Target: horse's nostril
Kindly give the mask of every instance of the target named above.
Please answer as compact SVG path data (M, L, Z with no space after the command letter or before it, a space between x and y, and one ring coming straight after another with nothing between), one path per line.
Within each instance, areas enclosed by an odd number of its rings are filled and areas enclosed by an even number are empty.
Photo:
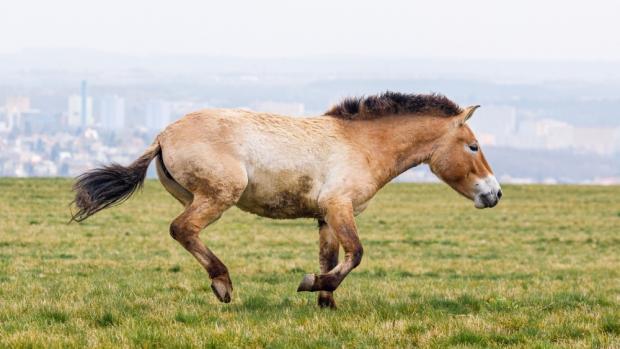
M501 199L502 195L503 195L501 189L500 189L497 194L497 198L500 199Z

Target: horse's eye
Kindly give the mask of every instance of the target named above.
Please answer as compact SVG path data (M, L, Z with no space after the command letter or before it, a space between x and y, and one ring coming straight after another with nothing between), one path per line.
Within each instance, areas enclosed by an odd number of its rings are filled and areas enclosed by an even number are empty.
M478 145L476 144L471 144L473 145L469 145L469 149L473 152L477 152L479 149Z

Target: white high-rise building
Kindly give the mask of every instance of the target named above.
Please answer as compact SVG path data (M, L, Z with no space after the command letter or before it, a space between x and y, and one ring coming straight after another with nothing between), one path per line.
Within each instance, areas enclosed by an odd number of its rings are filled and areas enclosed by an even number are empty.
M544 148L548 150L553 149L561 149L570 148L573 144L573 135L576 129L571 125L564 122L552 119L542 119L537 122L537 136L543 140Z
M93 110L93 101L92 97L88 96L86 97L85 106L85 116L82 115L82 96L78 95L71 95L68 99L68 117L67 122L70 127L86 127L94 125Z
M125 125L125 99L116 95L112 96L107 96L102 98L100 104L100 115L99 122L102 128L108 130L118 130L122 129Z
M516 108L509 106L491 105L485 106L477 110L472 118L468 122L468 124L476 134L482 145L503 146L508 146L517 129L517 119Z
M615 138L618 130L611 128L600 128L584 127L582 128L575 128L573 136L574 137L571 141L571 146L578 151L591 152L601 155L608 156L615 153Z
M619 127L615 129L615 130L613 138L613 147L612 145L613 153L615 153L620 154L620 127Z
M152 100L147 102L146 107L146 128L153 130L160 130L166 127L170 123L171 119L171 107L170 103L163 101L156 100Z
M6 98L5 106L5 110L7 129L11 129L15 127L20 124L21 114L30 111L30 100L28 97L16 96Z

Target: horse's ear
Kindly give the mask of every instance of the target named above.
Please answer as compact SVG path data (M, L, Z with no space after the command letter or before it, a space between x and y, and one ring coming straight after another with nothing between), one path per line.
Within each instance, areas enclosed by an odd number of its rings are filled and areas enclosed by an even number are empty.
M458 117L458 124L461 125L465 124L472 116L475 110L481 106L479 105L473 105L475 106L470 106L466 108L465 109Z

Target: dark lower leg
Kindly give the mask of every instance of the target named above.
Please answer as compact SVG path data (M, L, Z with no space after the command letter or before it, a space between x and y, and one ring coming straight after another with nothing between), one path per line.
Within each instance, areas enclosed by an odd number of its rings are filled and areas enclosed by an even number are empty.
M325 221L319 220L319 248L320 246L319 255L319 261L321 273L324 274L332 270L338 263L339 244L336 237ZM318 298L318 306L323 307L336 308L336 304L333 295L333 291L319 291Z
M212 251L207 248L202 242L197 235L192 235L178 241L194 256L207 272L212 282L211 287L214 293L219 300L226 303L230 302L233 288L228 272L227 268Z
M353 269L359 265L362 259L363 249L358 237L350 203L345 205L332 206L327 209L326 220L330 228L334 233L345 252L344 260L330 271L321 275L307 274L298 287L298 291L334 291L348 274Z
M174 220L170 228L170 234L176 240L189 252L194 256L207 272L212 282L211 287L216 296L220 301L228 303L231 299L232 285L227 268L215 254L203 244L198 235L203 228L217 219L222 212L209 205L194 202L188 207L184 213Z

